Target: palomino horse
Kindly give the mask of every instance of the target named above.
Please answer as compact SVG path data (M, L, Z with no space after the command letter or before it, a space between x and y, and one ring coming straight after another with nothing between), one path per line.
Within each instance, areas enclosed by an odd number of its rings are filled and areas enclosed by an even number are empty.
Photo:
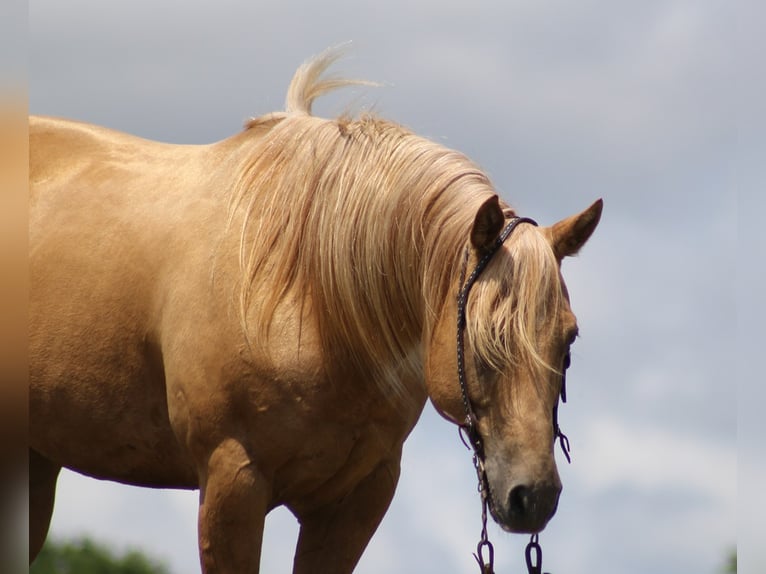
M327 53L298 69L288 91L286 111L251 120L240 134L212 145L186 146L156 143L90 125L49 118L30 119L30 552L33 559L46 539L58 473L62 466L93 477L149 487L200 489L199 544L203 572L239 574L258 572L264 517L275 506L286 505L301 523L293 572L347 573L353 569L389 505L399 477L402 446L429 397L442 416L461 425L469 406L484 450L489 506L494 519L509 532L539 532L555 512L561 485L554 460L555 415L568 350L578 330L560 273L561 259L577 252L596 228L602 202L547 228L521 223L501 246L498 236L515 213L499 199L486 176L465 157L377 117L322 119L310 115L313 99L344 82L321 79L334 56ZM462 365L466 404L457 377L456 320L461 274L495 250L467 300Z

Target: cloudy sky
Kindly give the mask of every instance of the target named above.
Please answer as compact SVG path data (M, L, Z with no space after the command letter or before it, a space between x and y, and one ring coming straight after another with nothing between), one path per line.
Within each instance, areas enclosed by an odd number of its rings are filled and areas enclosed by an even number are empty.
M746 42L739 37L749 18L735 15L733 3L698 0L646 0L641 2L505 0L467 2L451 0L360 2L292 0L152 1L29 0L29 111L86 120L151 138L180 143L208 143L234 134L247 117L281 109L290 76L304 59L332 45L351 42L338 73L382 82L382 88L348 90L319 102L315 111L323 116L366 107L474 158L489 174L501 194L522 213L548 225L604 197L603 222L580 257L565 262L564 273L581 326L569 378L569 401L559 416L573 446L573 465L559 459L564 488L558 513L541 537L545 570L560 574L712 574L718 571L728 550L763 526L763 518L737 516L737 383L763 374L736 366L738 354L763 350L747 343L758 326L755 313L737 313L738 218L754 222L755 204L738 197L737 186L754 185L759 148L752 122L737 133L737 111L758 101L753 95L734 96L742 66L735 53L736 40L750 53L764 52L763 41ZM471 573L480 522L471 460L454 429L428 406L405 448L401 483L389 512L356 571L362 573ZM145 490L99 482L67 473L61 476L51 535L64 538L85 533L120 547L139 546L168 563L175 574L199 571L196 547L196 493ZM297 529L290 513L278 510L268 517L262 571L289 573ZM526 538L504 534L493 525L497 572L521 572ZM748 476L766 478L762 458L748 458ZM739 446L757 453L757 437L741 442ZM755 412L741 390L740 411ZM737 155L737 141L749 152Z

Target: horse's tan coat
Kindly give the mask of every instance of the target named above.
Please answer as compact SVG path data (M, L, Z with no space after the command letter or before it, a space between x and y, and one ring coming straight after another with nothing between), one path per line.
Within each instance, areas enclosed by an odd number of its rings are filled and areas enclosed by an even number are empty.
M156 143L90 125L49 118L31 118L30 129L30 553L34 556L46 537L58 468L64 466L95 477L146 486L200 489L199 540L204 572L251 573L258 569L264 515L274 506L286 504L302 522L294 572L350 572L390 503L397 482L402 445L417 420L428 395L445 417L461 421L462 413L454 366L454 298L462 249L454 249L454 260L439 261L444 286L406 295L421 302L408 332L419 325L420 341L402 340L399 388L408 399L396 401L359 371L359 357L344 362L344 348L327 349L312 290L290 285L272 310L269 339L255 339L247 321L259 318L258 306L276 286L260 279L251 284L244 318L239 304L243 283L240 255L244 212L231 209L231 180L278 118L210 146L181 146ZM507 500L507 492L519 481L540 485L541 509L518 524L499 511L509 529L541 529L554 510L560 487L553 460L550 412L557 393L555 369L539 378L540 369L517 363L501 373L469 368L470 388L487 446L490 482L500 508ZM475 254L497 235L504 216L487 183L453 207L463 224L451 231L462 248L472 236ZM597 205L552 227L527 232L559 259L576 252L594 230L602 207ZM575 319L564 299L538 349L543 361L559 366ZM381 299L395 306L402 293L394 289ZM431 214L445 200L441 192L425 210ZM421 379L406 364L420 364ZM429 292L442 293L438 300L424 300ZM444 178L456 198L456 181ZM402 284L422 280L413 272ZM509 245L499 257L511 257Z

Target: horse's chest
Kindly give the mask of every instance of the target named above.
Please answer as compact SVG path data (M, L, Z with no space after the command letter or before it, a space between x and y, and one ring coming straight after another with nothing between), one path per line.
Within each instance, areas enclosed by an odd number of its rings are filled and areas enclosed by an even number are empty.
M325 412L321 418L307 417L302 421L293 421L296 431L299 427L302 431L291 443L290 456L284 459L274 474L275 503L285 503L298 512L327 504L344 496L376 469L382 462L400 459L402 443L415 421L406 413L397 413L367 408L356 408L345 406L345 412L332 413Z

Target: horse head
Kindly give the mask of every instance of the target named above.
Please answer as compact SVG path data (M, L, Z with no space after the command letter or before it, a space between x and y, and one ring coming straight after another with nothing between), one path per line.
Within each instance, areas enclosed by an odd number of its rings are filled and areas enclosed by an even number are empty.
M562 258L576 254L597 227L602 207L601 199L581 213L544 228L502 209L495 195L479 206L452 287L455 297L448 296L432 325L426 355L426 384L432 403L444 417L466 428L477 455L480 479L485 483L488 508L495 521L506 531L533 533L541 531L554 514L562 487L554 457L555 440L561 436L555 414L564 389L564 374L569 362L569 350L577 335L577 324L560 271Z

